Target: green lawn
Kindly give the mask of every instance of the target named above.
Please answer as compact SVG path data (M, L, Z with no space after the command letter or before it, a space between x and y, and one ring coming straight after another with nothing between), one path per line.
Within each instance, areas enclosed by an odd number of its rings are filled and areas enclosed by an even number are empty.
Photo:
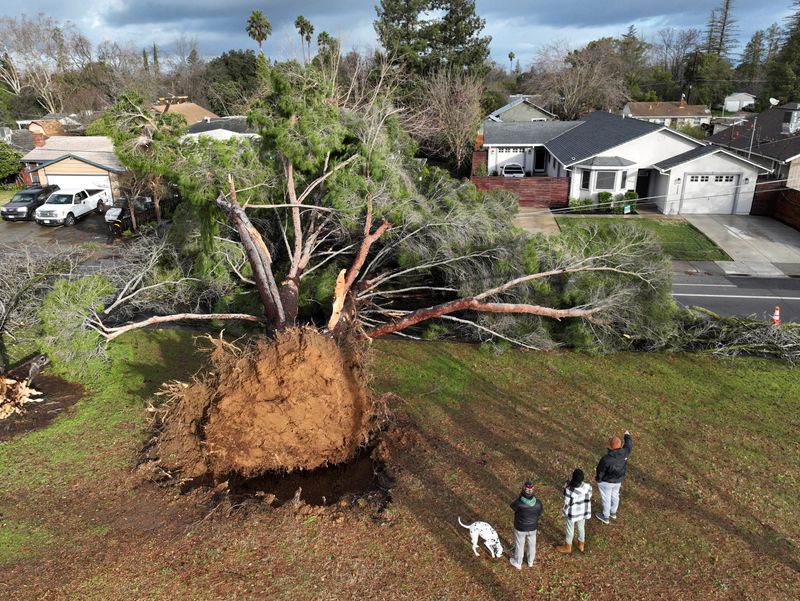
M375 393L389 393L395 426L386 442L395 479L390 507L380 515L355 510L342 521L332 513L299 514L287 508L269 511L224 506L214 511L207 498L144 485L133 475L138 450L146 439L146 405L160 382L173 377L186 378L200 362L191 334L140 330L115 342L108 372L95 383L92 395L50 426L0 446L0 597L15 599L209 599L436 599L507 600L531 598L552 600L671 599L793 599L800 584L800 379L795 369L768 360L720 360L709 357L629 354L595 357L569 352L547 353L512 351L499 355L473 345L377 341L369 368ZM552 550L561 538L560 485L576 466L591 474L609 435L629 428L636 439L618 520L607 527L595 521L587 526L587 554L562 558ZM526 477L533 477L546 510L540 526L536 568L516 572L505 558L475 557L456 518L488 520L507 545L512 533L509 503Z
M659 219L616 217L555 217L560 228L576 227L586 223L595 223L602 227L615 223L626 222L646 229L652 232L660 242L666 254L675 260L730 261L730 257L712 241L686 221L674 219Z
M17 191L15 190L0 190L0 205L3 205L11 199Z

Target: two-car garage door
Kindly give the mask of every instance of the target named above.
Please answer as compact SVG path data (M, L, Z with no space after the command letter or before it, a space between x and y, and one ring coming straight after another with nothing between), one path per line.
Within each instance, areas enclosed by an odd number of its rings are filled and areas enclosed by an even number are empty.
M716 174L700 173L690 174L686 173L684 182L679 212L686 214L734 214L739 187L739 174Z
M109 198L112 198L111 182L108 175L59 175L47 173L47 183L57 185L62 189L106 189L109 193Z

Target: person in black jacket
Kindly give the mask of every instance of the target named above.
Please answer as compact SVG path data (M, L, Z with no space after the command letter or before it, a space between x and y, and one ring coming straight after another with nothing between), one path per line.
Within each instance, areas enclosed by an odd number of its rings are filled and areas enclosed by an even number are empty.
M619 503L619 494L621 485L625 478L628 460L632 450L632 437L627 430L624 434L624 444L615 436L609 439L609 448L607 454L599 461L596 472L596 479L602 501L602 513L596 513L596 518L605 524L609 524L609 519L617 519L617 514Z
M515 551L515 557L510 558L510 562L516 569L521 569L526 540L528 544L528 566L533 567L536 553L536 542L538 523L543 507L541 501L535 496L532 481L527 479L519 495L510 505L514 511Z

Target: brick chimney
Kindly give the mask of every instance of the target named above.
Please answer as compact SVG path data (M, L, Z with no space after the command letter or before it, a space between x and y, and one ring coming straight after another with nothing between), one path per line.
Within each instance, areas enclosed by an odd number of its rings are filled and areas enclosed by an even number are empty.
M681 97L679 104L679 108L684 109L687 107L686 100L685 94L682 94Z
M42 133L32 132L32 141L34 148L39 148L44 146L47 136Z

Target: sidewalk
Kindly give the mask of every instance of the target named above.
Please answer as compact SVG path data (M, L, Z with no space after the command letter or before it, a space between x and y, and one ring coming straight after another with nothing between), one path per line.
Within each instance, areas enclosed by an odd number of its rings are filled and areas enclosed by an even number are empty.
M673 261L673 268L676 272L687 273L706 273L714 275L739 275L761 277L800 277L800 232L774 219L767 217L736 215L685 215L686 220L710 239L729 255L733 261L699 262Z

